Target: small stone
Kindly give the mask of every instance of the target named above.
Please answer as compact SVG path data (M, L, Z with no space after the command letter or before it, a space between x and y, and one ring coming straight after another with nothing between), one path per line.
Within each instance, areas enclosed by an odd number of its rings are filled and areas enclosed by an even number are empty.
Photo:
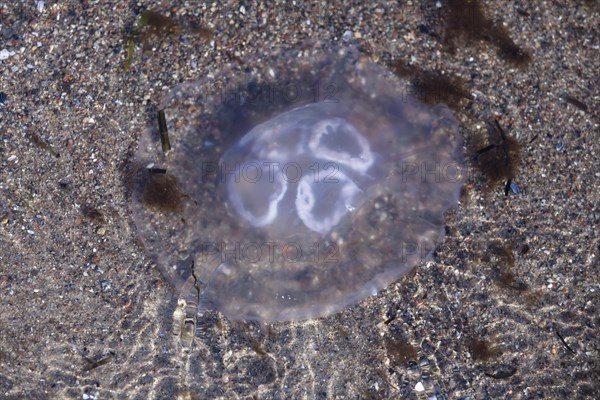
M13 28L11 27L6 27L5 29L4 27L0 33L4 40L8 40L12 38L17 38L17 36Z
M106 231L107 230L103 227L98 227L96 231L97 234L102 236L105 235Z
M8 98L8 97L5 92L0 92L0 104L4 103Z
M3 49L1 50L0 51L0 60L5 60L14 55L16 53L13 51L8 51L7 49Z

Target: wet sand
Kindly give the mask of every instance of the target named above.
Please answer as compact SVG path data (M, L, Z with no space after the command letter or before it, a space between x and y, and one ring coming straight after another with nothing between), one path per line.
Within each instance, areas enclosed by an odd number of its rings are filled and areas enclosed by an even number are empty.
M498 52L493 41L473 46L458 40L451 52L440 22L449 17L446 2L419 5L351 2L265 6L247 2L215 4L148 1L143 3L68 1L59 4L31 1L23 5L1 4L0 15L0 399L26 399L379 398L528 398L600 398L598 246L600 161L598 120L599 12L597 2L545 1L534 3L503 1L483 4L491 21L503 25L516 44L532 54L529 65L517 65ZM488 126L495 121L521 145L514 176L518 189L505 194L505 180L490 183L473 161L460 206L447 214L447 234L432 259L375 296L331 317L292 323L235 323L214 312L199 318L192 349L187 352L172 334L172 316L178 296L143 253L129 209L132 162L141 133L154 121L159 95L180 82L199 79L268 46L293 46L313 38L355 43L381 65L393 62L462 79L473 98L458 101L454 107L469 158L489 144L503 144ZM153 9L192 29L173 27L137 40L128 70L124 71L130 37L142 11ZM211 40L194 28L201 25L215 30Z

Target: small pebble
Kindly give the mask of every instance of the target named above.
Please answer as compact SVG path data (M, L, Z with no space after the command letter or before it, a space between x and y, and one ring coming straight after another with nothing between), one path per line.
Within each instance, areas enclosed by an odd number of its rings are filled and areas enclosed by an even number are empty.
M4 40L8 40L12 38L16 38L17 36L13 28L9 27L6 27L5 29L4 27L0 33Z
M5 92L0 92L0 104L4 103L8 98L8 97Z
M8 51L7 49L3 49L1 50L0 51L0 60L5 60L14 55L16 53L13 51Z
M510 186L511 191L515 194L519 194L521 193L520 189L518 185L515 181L511 181Z

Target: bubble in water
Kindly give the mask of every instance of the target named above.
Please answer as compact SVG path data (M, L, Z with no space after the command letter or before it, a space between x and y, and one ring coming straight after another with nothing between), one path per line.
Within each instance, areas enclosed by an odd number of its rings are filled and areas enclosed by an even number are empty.
M229 66L214 76L173 88L160 104L167 114L172 150L164 155L156 130L150 128L141 139L136 158L138 167L133 184L132 210L142 244L169 281L182 291L194 265L195 275L202 284L200 308L217 310L234 319L279 320L304 319L332 314L386 287L431 254L443 235L443 213L457 203L464 172L458 126L447 106L427 106L408 94L406 84L350 46L325 49L318 42L293 50L273 50L239 66Z

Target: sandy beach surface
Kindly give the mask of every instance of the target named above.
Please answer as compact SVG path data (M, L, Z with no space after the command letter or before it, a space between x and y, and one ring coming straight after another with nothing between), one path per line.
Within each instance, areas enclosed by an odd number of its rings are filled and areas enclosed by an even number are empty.
M599 272L600 178L599 86L600 8L597 1L482 1L483 20L469 1L457 20L452 1L269 1L126 1L108 0L24 1L0 2L0 399L600 399L600 276ZM231 321L215 311L198 318L195 337L189 350L172 333L178 294L144 254L131 213L129 184L138 142L145 129L156 124L155 113L161 95L178 83L197 80L273 46L293 47L312 39L356 45L380 65L405 67L404 80L421 70L459 82L467 95L454 98L453 110L459 123L469 170L459 207L446 213L446 236L431 258L381 292L338 314L308 321L268 323ZM141 29L147 9L159 20ZM469 26L477 26L477 32L465 33Z

